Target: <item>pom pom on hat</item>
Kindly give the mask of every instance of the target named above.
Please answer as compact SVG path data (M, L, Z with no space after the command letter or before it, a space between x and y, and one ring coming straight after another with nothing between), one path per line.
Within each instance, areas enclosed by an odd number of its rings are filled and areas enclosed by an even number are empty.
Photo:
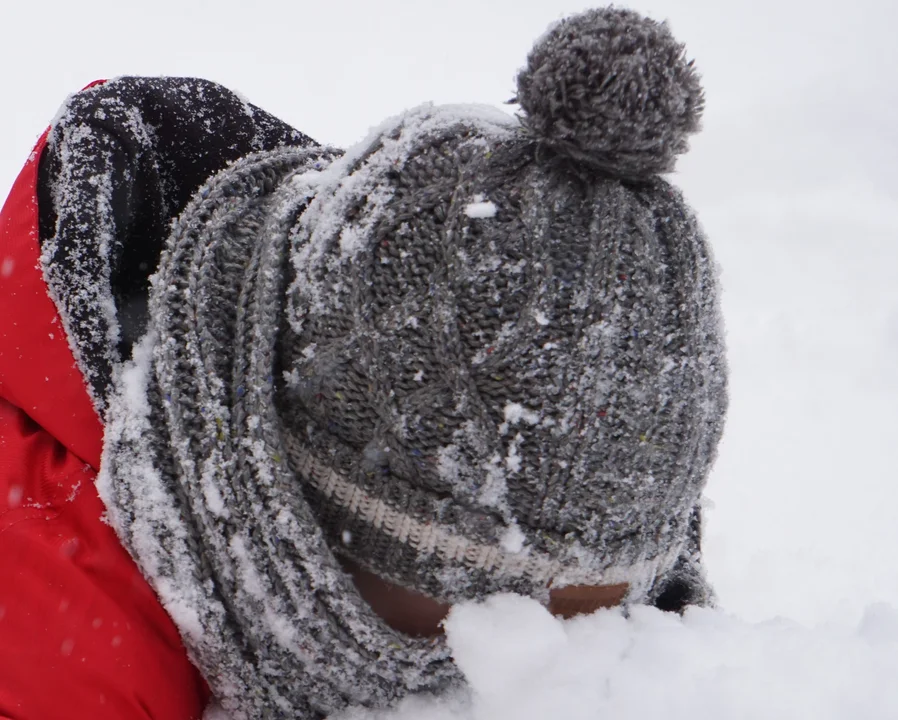
M522 123L546 146L559 155L593 166L620 178L637 179L672 170L677 156L688 149L687 135L698 131L705 100L698 73L691 62L686 60L684 47L671 35L668 26L625 9L612 8L590 10L555 24L535 45L517 79L518 100L525 114Z

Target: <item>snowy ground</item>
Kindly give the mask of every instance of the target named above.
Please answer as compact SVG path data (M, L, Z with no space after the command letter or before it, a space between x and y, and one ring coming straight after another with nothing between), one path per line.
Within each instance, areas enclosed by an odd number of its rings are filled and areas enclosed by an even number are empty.
M753 626L715 611L692 610L683 619L648 608L635 610L628 620L611 611L561 624L535 602L514 596L493 598L483 607L457 607L446 628L458 662L474 691L449 699L411 698L389 713L350 711L336 720L543 720L643 720L661 718L668 720L796 720L849 720L898 717L898 693L895 689L894 672L898 658L898 613L883 607L871 609L857 631L829 628L810 631L785 620Z
M474 705L406 707L395 718L600 717L706 717L898 717L898 693L887 680L898 659L898 614L876 602L898 607L898 486L898 171L898 46L893 39L898 7L892 0L860 0L849 5L831 0L639 0L629 4L656 17L667 17L704 72L708 97L705 130L681 164L678 180L696 207L722 264L732 372L732 403L727 432L708 493L706 555L724 612L691 614L682 622L645 612L624 624L611 613L564 627L525 605L459 612L449 629L459 660L478 692ZM387 115L425 100L498 103L512 96L514 72L547 22L586 5L565 0L358 1L298 2L259 0L249 12L244 3L158 0L126 13L112 0L26 4L5 19L0 54L5 94L0 151L0 188L8 187L35 138L67 93L98 77L129 73L201 75L228 85L321 141L348 145ZM485 639L522 635L520 652L508 654ZM517 616L516 634L489 624Z

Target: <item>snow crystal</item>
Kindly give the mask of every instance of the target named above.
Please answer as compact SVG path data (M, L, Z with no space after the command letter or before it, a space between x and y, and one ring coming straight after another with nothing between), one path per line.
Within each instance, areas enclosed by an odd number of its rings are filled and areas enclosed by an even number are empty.
M452 444L440 448L437 452L437 467L439 476L443 479L452 483L458 480L460 468L460 461L459 450L456 445Z
M522 435L518 433L509 445L505 463L510 472L516 472L520 471L522 460L518 450L524 439Z
M509 526L503 535L500 541L501 547L509 552L520 553L524 549L525 537L518 525L514 524Z
M15 262L14 258L10 257L5 257L0 264L0 279L5 279L9 277L12 273L15 266Z
M73 502L78 495L81 489L82 485L82 481L80 479L71 489L66 499L66 502Z
M533 315L537 323L541 326L547 326L550 322L547 316L541 311L538 310L533 312Z
M497 213L497 206L492 202L485 200L482 196L478 195L474 197L474 201L466 205L464 211L466 216L473 219L486 219L495 217Z
M474 367L485 362L495 350L503 345L511 338L513 338L517 328L517 321L514 320L503 323L498 334L490 345L483 348L474 354L471 359L471 363Z
M225 517L229 516L224 500L218 487L210 479L203 477L202 489L207 508L215 515L219 517Z
M351 545L352 541L352 534L349 530L344 530L341 535L341 538L344 545L347 546Z
M501 508L505 506L508 489L505 474L502 468L502 457L495 453L483 467L485 478L479 494L478 500L483 506Z
M529 410L519 403L507 403L503 409L504 416L506 423L512 426L516 425L523 421L530 425L537 425L539 422L539 413Z
M152 346L155 340L154 335L148 335L142 342L135 346L133 353L133 361L123 367L121 377L122 399L126 406L131 409L135 416L142 419L149 416L150 409L146 394L148 378L151 372L152 352Z

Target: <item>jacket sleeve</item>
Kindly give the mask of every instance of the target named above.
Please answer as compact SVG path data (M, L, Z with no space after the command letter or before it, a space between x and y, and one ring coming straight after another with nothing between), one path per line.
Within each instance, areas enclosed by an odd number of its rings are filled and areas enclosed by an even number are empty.
M177 630L110 528L100 520L104 511L94 486L94 471L7 401L0 399L0 649L0 718L14 720L191 720L201 718L209 690L183 650Z

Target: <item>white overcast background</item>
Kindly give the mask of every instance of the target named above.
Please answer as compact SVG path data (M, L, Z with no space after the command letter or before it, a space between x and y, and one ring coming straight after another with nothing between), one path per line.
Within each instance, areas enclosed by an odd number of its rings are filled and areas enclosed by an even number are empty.
M878 601L898 605L898 165L898 4L892 0L636 0L628 5L670 23L704 75L707 99L704 127L673 176L699 214L721 267L731 370L731 407L720 455L707 490L705 556L723 609L743 622L785 617L807 626L857 623L868 606ZM221 82L321 142L349 146L383 118L424 101L502 103L514 94L514 78L534 40L550 22L588 5L560 0L357 1L147 1L51 1L4 6L0 45L3 97L0 192L4 195L38 135L69 93L98 78L127 74L197 75Z

